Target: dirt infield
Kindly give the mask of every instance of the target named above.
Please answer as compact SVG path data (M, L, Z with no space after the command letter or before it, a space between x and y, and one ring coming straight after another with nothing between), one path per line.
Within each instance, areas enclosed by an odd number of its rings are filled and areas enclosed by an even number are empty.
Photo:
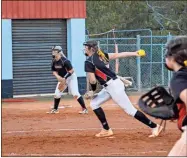
M126 114L116 105L111 100L103 105L109 124L115 133L114 137L106 138L95 138L94 135L98 132L100 132L101 127L99 122L89 107L89 115L83 115L77 114L80 108L77 102L72 99L62 99L61 105L70 105L73 107L65 108L60 108L60 114L46 114L53 103L52 99L48 100L37 100L34 102L7 102L2 104L2 156L166 156L176 140L180 137L180 133L177 129L176 123L168 122L166 131L156 138L147 138L150 133L150 129ZM137 100L137 97L129 97L134 104ZM156 122L160 122L160 120L155 120ZM87 107L89 103L87 100Z

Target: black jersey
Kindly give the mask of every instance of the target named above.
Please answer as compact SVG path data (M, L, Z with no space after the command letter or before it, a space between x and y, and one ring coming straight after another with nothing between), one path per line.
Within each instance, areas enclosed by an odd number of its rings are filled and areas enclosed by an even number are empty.
M181 103L180 94L184 89L187 89L187 68L181 68L179 71L175 72L174 73L170 83L171 91L174 98L177 103Z
M175 102L178 108L178 113L179 117L177 122L178 124L178 128L181 130L182 127L187 125L187 119L186 106L182 101L180 98L180 94L183 90L187 89L187 68L181 68L180 70L174 73L170 83L171 91L173 96L175 100Z
M58 72L58 74L62 77L64 77L67 73L69 71L73 68L71 62L66 58L65 57L61 57L61 59L57 61L54 59L52 62L51 66L51 70L54 71Z
M95 74L96 78L99 82L102 86L103 85L108 81L111 79L115 79L117 77L114 71L113 71L108 67L107 67L105 62L101 59L97 53L94 53L92 56L88 57L88 58L85 62L85 72L90 72ZM107 53L104 53L106 58L109 59L109 57Z

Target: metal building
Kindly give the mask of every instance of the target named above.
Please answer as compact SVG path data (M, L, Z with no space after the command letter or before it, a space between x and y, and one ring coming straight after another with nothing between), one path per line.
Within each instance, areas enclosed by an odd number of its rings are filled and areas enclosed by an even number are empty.
M83 67L84 59L81 48L85 38L86 1L32 1L28 0L22 1L16 0L8 1L4 0L2 3L2 35L3 33L2 42L2 97L5 98L13 97L22 95L43 94L54 93L55 86L57 81L50 71L51 63L51 47L54 45L61 45L65 54L68 56L76 70L79 81L79 87L84 87L81 82L85 76ZM77 59L78 56L82 60L82 64Z

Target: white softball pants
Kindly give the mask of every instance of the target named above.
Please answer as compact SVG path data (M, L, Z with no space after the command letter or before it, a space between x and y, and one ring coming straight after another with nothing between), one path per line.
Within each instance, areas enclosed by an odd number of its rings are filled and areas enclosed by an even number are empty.
M181 129L183 129L183 133L181 135L180 139L178 140L177 141L169 153L168 156L176 156L174 157L181 156L185 156L183 157L187 156L187 126L185 126Z
M81 96L78 90L78 84L77 77L75 73L75 71L71 76L67 78L66 82L68 89L68 93L74 96L74 97L76 96L78 98ZM60 83L61 82L58 82L56 87L55 94L55 98L61 98L62 95L64 91L61 92L58 88L58 87Z
M134 117L135 113L136 115L137 110L132 104L129 99L125 92L125 88L123 82L118 78L115 80L111 80L107 82L107 84L108 86L103 88L98 94L91 102L90 105L92 109L93 110L97 109L101 106L100 105L104 103L110 99L114 99L112 100L117 104L128 114Z

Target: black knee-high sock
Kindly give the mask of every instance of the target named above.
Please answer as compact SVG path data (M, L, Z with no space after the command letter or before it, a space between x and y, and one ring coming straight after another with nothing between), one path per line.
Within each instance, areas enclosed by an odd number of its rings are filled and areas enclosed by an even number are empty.
M137 111L134 117L135 118L141 122L145 124L151 128L155 128L157 125L145 116L142 112L138 111Z
M56 109L57 110L60 102L60 98L54 98L54 109Z
M95 114L96 114L102 125L104 129L109 130L109 126L106 119L105 114L102 108L100 107L97 109L93 110Z
M83 109L86 109L85 103L82 96L80 96L77 100Z

